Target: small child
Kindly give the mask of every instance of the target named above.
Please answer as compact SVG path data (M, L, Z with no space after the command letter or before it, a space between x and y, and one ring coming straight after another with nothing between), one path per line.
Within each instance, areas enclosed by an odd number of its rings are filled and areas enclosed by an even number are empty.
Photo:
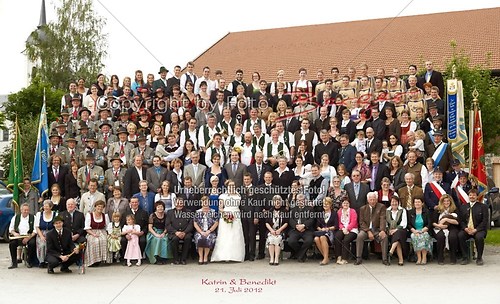
M383 140L382 143L382 158L381 162L384 162L382 163L387 164L389 159L391 158L389 156L390 150L388 146L388 142L387 140Z
M355 138L351 144L353 146L357 149L357 152L361 152L364 154L366 154L366 141L365 134L363 130L359 130L357 133L357 138Z
M113 256L113 260L117 260L121 247L121 242L120 244L121 236L121 231L120 222L121 216L119 212L114 212L112 215L112 222L108 223L107 232L108 230L108 241L107 239L108 246L108 250L111 254Z
M126 218L126 225L124 225L121 234L126 236L128 241L127 246L124 257L127 261L127 266L131 267L131 259L137 260L136 266L140 266L142 257L141 250L139 246L139 239L138 235L141 231L140 226L135 224L135 220L134 216L130 214Z
M416 130L418 131L415 131L415 141L412 146L411 144L409 147L410 152L411 151L415 151L417 155L418 158L423 158L425 151L425 147L424 143L425 135L424 131L420 130Z

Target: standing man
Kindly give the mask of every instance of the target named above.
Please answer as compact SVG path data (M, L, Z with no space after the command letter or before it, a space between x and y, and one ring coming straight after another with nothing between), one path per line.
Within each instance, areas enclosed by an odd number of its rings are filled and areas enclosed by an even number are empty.
M194 63L190 61L187 64L186 70L187 69L186 73L183 74L180 79L180 87L182 92L185 93L187 92L186 88L186 84L187 82L191 82L194 87L195 82L196 84L197 77L194 73Z
M143 159L141 154L134 156L134 166L126 170L123 180L124 187L123 192L125 198L130 199L132 195L140 191L139 187L139 183L141 180L145 180L147 172L146 168L142 167Z
M245 173L243 177L243 185L241 189L241 203L240 207L241 213L241 219L245 244L245 260L254 261L256 253L256 231L257 225L259 221L255 216L255 206L254 187L252 184L252 177L249 173Z
M168 71L164 66L162 66L159 71L158 74L160 75L160 79L155 80L153 83L153 92L157 92L155 91L159 88L163 89L163 91L165 91L167 87L167 78L166 78Z
M192 240L193 222L192 216L189 216L185 207L184 206L184 201L182 197L177 197L175 207L175 209L168 210L166 214L166 228L168 233L168 237L172 244L174 264L186 265L186 261L188 256ZM180 257L177 249L179 248L180 240L183 240L182 248L182 252Z
M425 82L429 82L434 86L436 86L439 90L437 91L444 95L444 80L442 75L440 72L433 70L433 62L431 61L426 61L425 64L426 68L426 72L424 76Z
M235 183L235 187L239 190L243 183L243 177L247 172L247 167L239 161L239 154L238 152L233 150L230 155L230 160L224 167L227 173L228 179L232 179Z
M173 92L173 87L174 85L178 85L180 87L181 67L178 65L177 64L174 68L174 73L173 77L169 78L167 81L167 87L166 92L167 96L172 96Z

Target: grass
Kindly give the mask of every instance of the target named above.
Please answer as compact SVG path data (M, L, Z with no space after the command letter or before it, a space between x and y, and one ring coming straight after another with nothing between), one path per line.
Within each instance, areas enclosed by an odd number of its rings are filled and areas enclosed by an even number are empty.
M487 236L485 242L487 244L491 245L500 246L500 229L492 229L487 232Z

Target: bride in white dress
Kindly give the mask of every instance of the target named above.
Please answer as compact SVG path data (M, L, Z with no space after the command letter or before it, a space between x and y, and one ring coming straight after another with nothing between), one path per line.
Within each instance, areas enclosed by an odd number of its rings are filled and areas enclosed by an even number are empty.
M233 261L242 262L244 261L245 251L244 240L239 207L240 206L241 196L235 191L235 183L230 180L227 182L228 192L219 196L219 209L221 216L219 220L219 224L217 237L213 253L212 252L211 262L224 261ZM234 216L232 223L228 223L224 218L224 213L228 214L230 213Z

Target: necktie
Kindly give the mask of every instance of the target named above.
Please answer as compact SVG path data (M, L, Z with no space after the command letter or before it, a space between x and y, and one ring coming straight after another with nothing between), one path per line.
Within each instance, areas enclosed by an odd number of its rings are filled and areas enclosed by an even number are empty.
M59 238L61 239L62 235L62 230L59 230L58 233Z
M372 191L373 190L375 189L375 182L377 174L378 169L378 165L374 165L372 168L372 173L370 185Z
M125 154L124 153L124 145L122 142L120 145L120 158L123 158Z
M117 177L118 177L118 170L115 170L114 172L114 176Z
M412 209L412 188L408 187L408 195L409 193L407 200L407 205L406 209Z
M198 167L197 164L194 164L193 166L194 178L196 181L197 177L197 171Z
M78 114L78 112L76 108L73 110L73 119L76 119Z
M233 175L237 174L236 173L237 167L237 163L233 163L232 172L233 170Z
M103 147L106 147L108 142L108 135L106 134L104 134L103 139Z
M257 168L257 174L259 179L261 175L261 169L262 171L261 166L262 165L258 165Z
M467 227L470 229L474 229L474 226L472 212L472 204L469 211L469 216L468 223Z
M71 155L71 159L74 160L75 153L74 149L71 149L70 153Z
M368 140L367 143L367 149L369 149L371 144L371 140Z
M58 168L55 168L54 171L54 177L57 182L58 180Z
M160 172L161 172L159 167L157 168L155 168L158 178L159 180L160 178Z
M51 153L51 155L55 153L56 152L54 147L52 145L51 150L50 155Z
M359 184L355 183L354 186L355 195L356 199L358 199L359 193Z
M88 166L86 169L86 183L88 186L88 182L89 184L91 178L90 175L90 169Z

